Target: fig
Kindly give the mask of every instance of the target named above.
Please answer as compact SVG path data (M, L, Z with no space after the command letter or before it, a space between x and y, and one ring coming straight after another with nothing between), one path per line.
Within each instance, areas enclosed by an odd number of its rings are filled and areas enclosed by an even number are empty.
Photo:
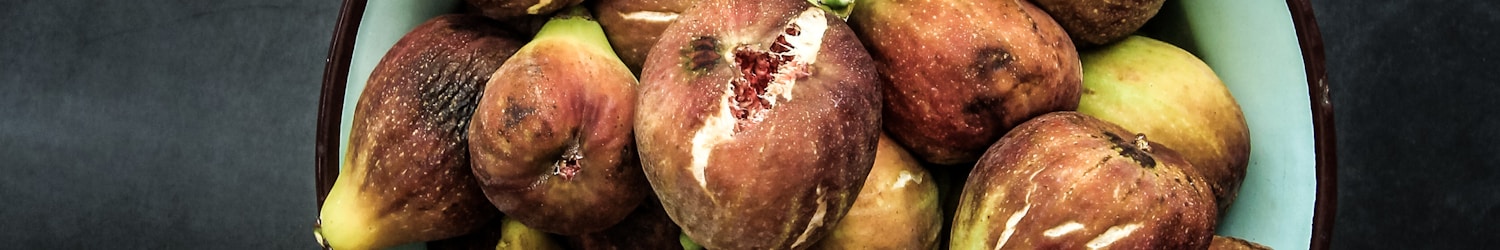
M494 73L474 116L473 128L469 132L470 150L473 154L473 172L490 202L509 217L539 231L565 235L574 235L602 230L617 223L637 207L650 191L637 160L632 124L636 101L636 79L611 51L599 26L582 7L574 7L547 22L537 36Z
M1072 39L1081 47L1088 47L1110 43L1123 39L1136 31L1155 15L1162 7L1164 0L1034 0L1039 7L1049 13L1067 32Z
M523 17L532 16L549 16L558 11L567 7L580 4L583 0L466 0L467 3L480 11L484 16L499 20L510 20Z
M1027 1L863 0L854 5L850 23L877 63L884 85L884 127L890 136L924 161L945 165L960 165L973 162L993 143L1014 126L1033 117L1050 112L1076 110L1081 82L1077 52L1063 29L1045 13Z
M673 249L682 247L679 239L681 235L681 228L674 223L656 198L650 196L621 222L603 231L573 236L567 236L562 240L570 249L587 250L624 250L637 249L642 250Z
M480 227L496 214L496 209L487 203L472 174L466 134L480 93L494 71L520 47L522 42L500 28L498 23L480 16L446 15L429 19L402 37L381 59L372 73L356 104L345 162L320 211L320 223L316 231L323 246L338 249L371 249L459 236Z
M1208 65L1190 53L1171 44L1142 36L1132 36L1119 42L1083 52L1084 78L1084 90L1078 111L1119 125L1129 130L1152 135L1153 140L1177 150L1200 172L1204 174L1215 195L1220 210L1225 211L1235 199L1246 174L1251 147L1248 125L1240 108L1229 90Z
M671 24L687 9L693 5L693 1L683 0L598 0L590 3L613 48L622 60L638 76L649 52L664 30Z
M805 249L826 235L851 206L873 166L880 126L880 88L870 57L843 20L802 0L743 1L728 0L698 3L664 31L643 66L635 128L642 167L668 214L692 240L710 249Z
M427 250L493 250L503 235L502 231L505 220L498 215L496 218L492 219L483 226L467 234L456 237L426 242L425 245Z
M564 248L553 239L553 236L530 227L510 217L504 217L502 221L501 237L497 243L493 245L493 249L498 250L563 250Z
M830 235L815 245L812 249L937 249L939 233L944 223L939 208L939 189L934 179L918 162L915 158L883 134L879 139L875 163L866 181L853 205Z
M977 163L964 188L959 209L953 223L951 249L1204 249L1210 244L1217 219L1217 213L1211 191L1201 174L1194 171L1186 160L1168 147L1149 141L1148 135L1131 133L1117 125L1075 112L1056 112L1040 116L1018 126L989 149Z
M1270 250L1271 248L1263 245L1238 238L1214 235L1211 244L1208 248L1210 250Z

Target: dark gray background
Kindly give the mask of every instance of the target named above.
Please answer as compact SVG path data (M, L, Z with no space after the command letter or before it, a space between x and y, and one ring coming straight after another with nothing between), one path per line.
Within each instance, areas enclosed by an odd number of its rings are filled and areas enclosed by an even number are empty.
M24 249L79 248L175 249L194 248L304 249L315 247L309 230L315 214L313 196L313 137L321 72L340 2L330 0L204 1L0 0L0 203L0 245ZM1499 5L1487 0L1421 1L1314 0L1314 5L1324 37L1338 129L1339 203L1334 246L1341 249L1500 248L1500 158L1500 65Z

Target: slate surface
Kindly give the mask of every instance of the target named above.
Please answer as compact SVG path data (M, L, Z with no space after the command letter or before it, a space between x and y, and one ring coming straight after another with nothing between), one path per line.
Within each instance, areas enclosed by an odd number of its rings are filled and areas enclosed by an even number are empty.
M226 248L261 249L314 249L310 226L314 220L313 139L321 71L340 2L334 1L277 0L273 1L30 1L0 0L0 95L0 203L0 248L29 249L203 249Z
M1326 43L1329 76L1335 107L1339 164L1339 205L1333 246L1344 249L1500 249L1500 245L1500 177L1500 121L1500 45L1500 2L1480 0L1436 1L1393 0L1389 1L1317 0L1313 2Z
M336 0L164 1L0 0L0 93L0 202L0 248L37 249L69 248L178 249L218 248L249 249L311 249L310 221L315 217L312 174L314 125L321 72L339 5ZM1385 1L1317 0L1313 2L1325 40L1338 129L1339 201L1334 247L1340 249L1467 249L1500 247L1500 153L1500 55L1500 4L1482 0L1428 1L1401 0Z

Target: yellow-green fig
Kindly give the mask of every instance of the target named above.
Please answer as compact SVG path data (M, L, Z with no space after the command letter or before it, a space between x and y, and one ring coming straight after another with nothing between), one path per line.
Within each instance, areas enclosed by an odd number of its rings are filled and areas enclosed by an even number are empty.
M552 236L546 233L532 228L520 222L509 217L505 217L502 221L501 235L500 240L495 247L496 250L561 250L565 249L553 239Z
M908 152L884 134L879 139L875 163L854 204L830 235L811 249L936 249L939 233L944 223L939 206L938 186L932 175Z
M1084 75L1084 92L1077 111L1120 125L1129 130L1150 135L1153 141L1166 145L1180 152L1190 163L1207 177L1222 211L1234 200L1246 172L1250 151L1250 140L1248 127L1240 108L1231 93L1209 66L1190 53L1171 44L1142 36L1131 36L1117 43L1082 53Z

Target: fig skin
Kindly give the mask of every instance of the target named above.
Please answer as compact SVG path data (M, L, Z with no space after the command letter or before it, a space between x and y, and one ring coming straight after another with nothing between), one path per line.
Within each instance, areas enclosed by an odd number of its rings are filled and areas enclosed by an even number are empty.
M1214 235L1211 244L1207 249L1212 250L1270 250L1270 247L1246 240L1238 238Z
M381 248L414 242L442 239L465 234L478 228L497 214L495 208L487 203L472 174L466 134L479 95L493 72L522 45L521 41L502 29L500 24L480 16L462 15L444 15L430 19L403 36L384 56L374 70L356 105L346 159L337 180L320 212L318 233L326 247L341 249Z
M827 234L852 204L873 165L880 125L880 91L871 59L841 19L802 0L777 0L773 1L710 1L696 5L665 31L644 65L636 121L637 144L648 179L671 217L691 239L710 249L805 249ZM784 72L785 81L775 81L763 91L777 102L767 109L755 109L764 119L735 118L731 102L744 98L764 98L735 92L732 82L743 77L734 55L741 48L765 52L784 33L792 20L799 20L800 35L786 38L803 45L792 50L805 52L816 48L815 55L801 54L792 61L814 59L799 70ZM817 41L817 47L803 42Z
M565 248L556 241L553 236L530 227L510 217L505 217L501 220L503 225L501 231L501 236L496 244L492 245L492 249L499 250L564 250Z
M484 16L499 20L509 20L522 17L531 16L550 16L554 13L567 7L577 5L583 2L583 0L466 0L467 3L480 11Z
M1107 44L1123 39L1136 31L1157 14L1165 1L1161 0L1034 0L1038 6L1044 10L1060 24L1079 47L1090 47Z
M1063 29L1045 13L1027 1L869 0L856 3L849 22L876 60L884 85L884 127L891 136L924 161L944 165L959 165L973 162L995 141L1016 125L1033 117L1050 112L1076 110L1080 94L1081 70L1076 50Z
M666 28L676 20L685 11L693 5L694 1L684 0L597 0L589 3L596 14L613 48L622 60L634 73L639 74L648 54Z
M426 242L426 249L431 250L489 250L494 249L496 244L502 237L502 230L505 220L498 216L492 219L483 226L467 234L456 237Z
M586 250L652 250L682 248L679 238L681 234L681 228L673 222L660 203L653 195L646 200L621 222L600 232L588 233L576 236L565 236L562 241L569 249Z
M1076 112L1056 112L1038 117L1019 126L991 147L976 165L965 186L959 210L954 222L951 249L1069 249L1106 247L1124 249L1203 249L1209 246L1217 220L1217 212L1211 191L1201 174L1194 171L1174 150L1140 137L1116 125Z
M1122 126L1129 130L1152 135L1153 140L1169 146L1181 153L1196 169L1208 178L1221 212L1227 211L1236 198L1246 174L1251 151L1249 128L1241 109L1230 91L1208 65L1187 51L1165 42L1141 36L1132 36L1118 42L1084 52L1082 58L1085 67L1084 92L1078 111Z
M634 106L636 102L636 80L609 48L599 27L580 6L574 14L560 15L547 23L536 37L495 72L474 115L474 127L470 131L473 171L490 202L508 217L540 231L565 235L574 235L602 230L617 223L637 207L650 191L638 164L632 130Z
M939 205L939 187L933 176L926 171L914 157L886 136L882 135L879 140L878 150L875 163L854 204L830 235L819 242L811 249L937 249L938 238L944 222Z

